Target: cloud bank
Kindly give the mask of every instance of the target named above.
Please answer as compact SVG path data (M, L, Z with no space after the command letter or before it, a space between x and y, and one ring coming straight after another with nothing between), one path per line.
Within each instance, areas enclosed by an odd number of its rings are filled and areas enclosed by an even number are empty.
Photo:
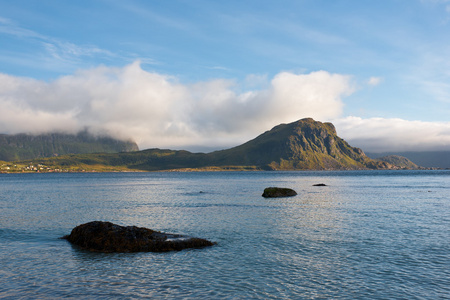
M141 149L157 147L164 148L196 150L200 146L218 149L237 145L248 140L280 123L287 123L306 117L322 121L334 121L339 135L367 151L402 150L406 148L429 149L438 147L443 148L450 146L450 123L434 123L412 122L394 119L362 119L354 117L342 118L345 97L354 92L352 80L349 76L321 71L304 74L281 72L269 80L266 76L259 75L249 76L242 85L232 80L218 79L188 84L179 83L175 77L144 71L138 61L122 68L102 67L86 70L81 70L70 76L65 76L49 82L0 74L0 132L9 134L20 133L40 133L56 131L75 132L86 128L94 134L106 134L125 139L130 138L136 141Z
M450 122L433 122L411 121L400 119L371 118L365 119L357 117L349 117L334 120L333 122L338 131L338 135L344 138L353 146L359 147L368 152L409 151L427 151L431 150L442 151L450 151Z
M300 118L309 116L318 119L327 119L339 116L343 109L342 97L353 92L350 77L321 71L308 74L279 73L263 87L259 86L258 90L243 90L235 81L220 79L190 84L182 84L172 77L143 70L138 61L122 68L99 67L94 69L86 70L48 82L0 74L0 131L4 133L38 133L54 131L63 131L74 132L87 128L94 133L108 134L122 138L133 138L141 148L158 147L189 148L196 145L223 146L235 145L280 123L294 121Z

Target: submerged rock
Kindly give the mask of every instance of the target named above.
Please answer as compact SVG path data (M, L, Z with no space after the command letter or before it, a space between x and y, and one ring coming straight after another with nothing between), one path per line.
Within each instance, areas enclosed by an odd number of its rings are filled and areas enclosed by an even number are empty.
M312 186L327 186L327 185L323 183L318 183L320 184L315 184Z
M268 198L285 197L289 197L297 195L296 191L292 189L288 188L270 187L266 188L265 188L263 193L262 196Z
M75 227L70 234L63 237L73 244L87 250L99 252L158 252L177 251L189 248L200 248L214 245L215 243L204 239L189 237L180 235L163 233L142 227L130 226L121 226L109 222L93 221Z

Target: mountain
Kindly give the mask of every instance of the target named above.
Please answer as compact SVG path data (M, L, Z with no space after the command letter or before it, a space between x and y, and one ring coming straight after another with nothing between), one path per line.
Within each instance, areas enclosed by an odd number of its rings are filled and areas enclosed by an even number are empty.
M388 163L368 158L361 149L352 147L345 141L337 136L334 125L330 123L323 123L307 118L288 124L281 124L242 145L230 149L206 153L193 153L186 151L151 149L135 152L109 154L105 153L72 155L35 160L23 163L45 166L49 169L54 168L69 170L140 170L149 171L179 169L238 170L344 170L367 169L385 169L398 168Z
M390 168L388 164L368 158L361 149L352 147L345 141L337 136L336 130L333 124L315 121L309 117L289 124L281 124L242 145L226 150L210 153L215 165L253 165L268 169L279 170L296 170L363 169Z
M389 155L382 157L376 159L378 160L386 162L387 162L400 168L407 169L419 169L420 167L405 157L396 155Z
M15 161L32 159L46 157L58 156L68 154L96 153L100 152L111 153L120 152L139 151L138 147L135 142L127 141L122 141L109 137L100 137L94 136L85 131L75 134L52 133L37 135L20 134L14 135L0 135L0 160L7 161Z
M414 163L422 167L431 168L435 168L450 169L450 151L408 151L406 152L394 152L372 153L367 153L367 157L368 156L374 159L384 157L390 155L394 155L406 157Z

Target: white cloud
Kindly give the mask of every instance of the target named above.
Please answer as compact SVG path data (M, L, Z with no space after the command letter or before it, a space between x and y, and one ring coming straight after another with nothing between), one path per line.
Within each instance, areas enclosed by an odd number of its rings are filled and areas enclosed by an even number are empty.
M99 67L94 69L86 70L48 82L0 74L0 103L1 109L0 128L5 133L31 132L35 133L58 130L75 131L88 127L93 132L109 133L122 138L134 138L142 148L157 147L188 148L193 145L223 147L234 146L280 123L291 122L304 117L311 117L321 120L338 117L342 112L342 97L353 92L350 77L321 71L308 74L279 73L263 87L256 90L245 90L241 93L242 87L234 81L220 79L186 85L178 82L176 78L142 70L139 61L122 68Z
M367 84L371 86L375 86L379 85L382 81L383 79L380 77L371 77L367 82Z
M410 151L443 150L450 150L450 122L433 122L411 121L400 119L372 118L364 119L357 117L349 117L333 120L333 122L337 129L338 135L346 140L353 146L359 147L368 152Z

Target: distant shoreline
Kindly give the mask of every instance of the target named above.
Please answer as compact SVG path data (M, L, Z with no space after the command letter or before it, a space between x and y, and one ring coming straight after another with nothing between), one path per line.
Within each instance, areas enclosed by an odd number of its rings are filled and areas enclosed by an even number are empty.
M430 168L408 169L329 169L325 170L321 169L310 169L288 170L266 170L260 169L232 168L228 168L211 167L207 168L183 168L179 169L157 170L89 170L79 171L73 170L51 171L15 171L11 172L5 171L0 171L0 174L59 174L76 173L80 174L87 173L159 173L184 173L215 172L329 172L336 171L341 172L352 171L429 171L450 170L450 168Z

